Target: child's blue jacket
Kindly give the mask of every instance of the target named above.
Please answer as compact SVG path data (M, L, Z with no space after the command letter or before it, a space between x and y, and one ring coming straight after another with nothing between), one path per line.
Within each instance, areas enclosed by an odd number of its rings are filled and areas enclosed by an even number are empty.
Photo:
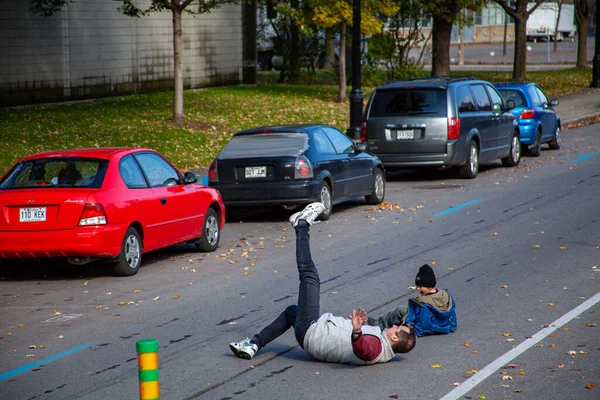
M405 323L412 325L416 336L421 337L428 334L446 334L455 331L457 327L456 313L455 312L456 305L452 295L448 292L452 302L452 306L450 310L445 311L441 311L432 305L427 303L421 303L413 299L409 299L409 309L408 314L405 319Z

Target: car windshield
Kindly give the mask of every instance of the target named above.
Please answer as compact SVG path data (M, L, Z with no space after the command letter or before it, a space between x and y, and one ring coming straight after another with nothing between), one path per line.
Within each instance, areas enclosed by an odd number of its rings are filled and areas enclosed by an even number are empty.
M515 103L515 107L526 107L527 103L525 98L522 92L517 90L508 90L500 89L499 92L500 94L503 98L505 102L509 100L513 100Z
M374 96L369 116L376 117L401 116L405 115L434 114L446 115L446 91L442 89L432 88L402 88L398 89L381 90Z
M263 156L268 157L291 156L297 156L303 153L308 147L308 135L296 132L286 133L276 132L278 133L265 133L234 136L225 146L220 153L218 159L226 159L243 158Z
M17 164L4 178L0 183L0 190L28 188L100 188L102 184L106 171L109 160L71 157L69 158L65 157L55 158L57 157L50 158L36 159L23 161Z

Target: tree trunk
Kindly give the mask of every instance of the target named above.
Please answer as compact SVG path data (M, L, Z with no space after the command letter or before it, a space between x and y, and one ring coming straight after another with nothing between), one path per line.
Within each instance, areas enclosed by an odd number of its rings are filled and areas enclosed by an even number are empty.
M526 78L527 50L526 48L527 44L526 27L527 18L521 16L517 18L514 18L515 28L515 45L513 68L513 74L512 79L516 81L524 81Z
M432 67L431 76L450 76L450 43L452 28L452 22L442 15L433 15L432 38Z
M346 40L346 36L347 24L342 21L340 29L340 37L339 58L338 71L339 85L338 96L336 101L340 103L346 101Z
M332 68L335 64L335 31L332 29L328 29L326 33L326 52L324 64L324 68Z
M560 34L558 30L559 26L560 16L562 8L563 2L562 0L561 0L559 1L558 2L558 11L556 20L555 25L554 39L553 52L557 52L558 43L558 39Z
M174 97L173 122L177 124L182 124L184 120L183 105L183 82L182 59L182 21L181 10L176 8L172 9L173 19L173 38L174 60Z
M586 68L588 63L587 62L587 36L589 20L588 18L582 18L579 22L578 26L578 30L577 57L577 62L576 66L579 68ZM600 29L600 27L596 27L596 29Z

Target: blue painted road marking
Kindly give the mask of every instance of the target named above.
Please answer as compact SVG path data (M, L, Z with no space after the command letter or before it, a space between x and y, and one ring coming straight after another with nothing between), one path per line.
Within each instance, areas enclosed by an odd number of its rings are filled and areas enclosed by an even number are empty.
M0 374L0 382L8 379L20 374L31 370L42 365L50 363L59 359L73 354L77 352L89 348L99 343L97 342L88 342L83 344L43 359L34 363L28 364L18 368Z
M578 162L586 160L594 156L599 155L600 155L600 152L596 152L583 156L572 161L574 163L578 163Z
M462 204L457 206L452 207L442 212L432 215L435 217L445 215L471 205L479 202L483 200L483 198L479 198Z

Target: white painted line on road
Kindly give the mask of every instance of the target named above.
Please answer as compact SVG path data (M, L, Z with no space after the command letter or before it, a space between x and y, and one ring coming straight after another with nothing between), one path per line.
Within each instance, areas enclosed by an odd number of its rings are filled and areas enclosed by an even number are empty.
M557 329L561 327L591 307L600 302L600 293L597 294L561 317L545 328L535 334L530 338L526 340L513 349L498 358L471 377L456 388L444 396L441 400L457 400L463 396L503 366L535 345Z

